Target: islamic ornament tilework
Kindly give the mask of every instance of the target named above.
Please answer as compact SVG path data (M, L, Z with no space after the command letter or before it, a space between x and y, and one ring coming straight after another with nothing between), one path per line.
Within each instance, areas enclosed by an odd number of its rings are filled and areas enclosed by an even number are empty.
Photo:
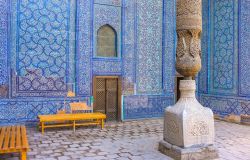
M38 121L37 116L43 114L54 114L60 109L65 109L68 114L70 111L69 103L71 102L86 101L89 105L89 99L80 97L82 98L75 97L77 98L70 99L66 99L66 100L59 98L55 99L51 98L52 99L38 99L40 98L34 99L16 99L4 100L0 101L0 125L6 124L10 124L19 123L17 124L31 122L36 122Z
M92 73L91 69L92 57L92 46L93 48L92 39L93 41L92 33L92 29L93 27L91 17L92 19L92 13L93 1L91 0L87 0L81 1L83 0L78 0L77 7L77 53L76 57L77 65L77 79L76 77L77 83L77 93L80 95L91 95L91 85Z
M10 89L10 99L2 99L0 103L0 125L7 124L31 122L37 121L37 114L53 114L64 106L64 99L56 96L65 96L68 87L76 87L77 98L66 99L66 107L69 101L89 101L89 98L92 94L92 75L118 75L122 76L123 82L123 94L130 95L124 98L124 119L142 118L151 117L158 117L163 115L165 107L173 104L174 100L173 94L174 84L174 60L175 30L174 26L175 16L175 1L156 1L150 0L148 5L144 6L148 1L144 0L69 0L55 1L39 0L35 2L31 0L24 0L8 1L0 0L0 4L3 4L4 8L0 10L0 14L5 14L5 17L1 15L1 35L7 36L8 30L7 22L10 22L11 30L9 33L10 39L9 41L10 45L9 64L11 64L11 69L0 67L0 73L5 70L12 77L12 89ZM106 23L112 25L116 30L119 35L120 43L120 57L111 59L94 58L94 51L95 44L94 40L95 28ZM0 42L1 53L0 62L0 66L7 66L7 51L8 45L7 38ZM143 82L139 84L138 77L146 73L147 84ZM1 82L8 82L8 75L1 77ZM27 35L31 33L34 39L29 39L23 31L27 31ZM7 13L11 13L11 20L8 21ZM150 44L149 48L144 42L145 37L146 42ZM7 2L11 3L9 12ZM138 90L144 91L136 92L136 85ZM54 14L59 16L53 19ZM37 57L39 51L42 55ZM144 90L144 86L150 86ZM43 47L52 45L50 48ZM148 94L143 96L137 94ZM37 50L35 53L30 50ZM152 62L147 61L149 60L153 58ZM47 9L43 5L48 5ZM156 28L156 32L151 31ZM53 50L52 54L48 50ZM30 84L31 79L34 84ZM146 58L143 57L146 52ZM149 94L158 94L154 96ZM38 37L42 37L40 41ZM33 45L36 41L37 45ZM38 34L42 35L37 37Z
M74 31L74 20L70 14L74 14L74 5L71 4L69 0L57 1L49 1L41 0L34 2L18 0L17 3L13 2L12 5L13 9L12 30L12 55L13 69L12 73L13 85L13 96L31 96L54 95L56 96L65 94L64 93L67 89L67 85L69 82L69 75L72 75L74 67L68 65L74 65L70 59L74 58L74 48L69 47L74 45ZM73 25L71 25L71 20L72 20Z
M1 0L0 3L0 41L0 98L5 97L6 97L6 93L4 93L7 88L8 90L8 65L7 61L8 55L8 34L7 36L8 30L8 5L7 0Z
M93 60L93 74L96 75L120 75L121 73L121 62L119 61L107 60L103 61L102 59L102 61L98 60Z
M208 60L209 38L209 5L208 0L203 0L202 3L203 18L202 23L203 27L202 34L202 68L200 72L199 73L199 81L198 85L199 89L198 92L203 93L207 93L208 87L207 89L208 82L208 78L207 74L208 70Z
M172 1L166 0L162 2L164 2L164 12L163 27L164 25L163 32L164 37L163 42L163 89L164 93L166 93L170 94L176 92L174 91L175 87L175 55L175 33L176 35L175 24L175 0L170 0Z
M211 80L210 88L211 86L211 92L215 93L236 94L237 90L238 64L238 32L237 28L238 24L237 23L238 9L236 0L222 0L224 1L216 0L212 0L211 7L212 7L211 12L212 17L211 22L211 52L211 65L210 63L211 71L211 77L210 82Z
M242 114L246 114L250 115L250 100L246 98L235 97L231 97L215 95L205 95L201 94L200 103L204 106L211 108L215 114L221 115L223 116L231 114L239 115Z
M165 3L159 2L150 2L152 8L148 10L140 8L140 6L144 6L145 1L124 0L123 5L123 26L124 26L122 31L123 35L123 50L122 54L123 66L123 93L127 95L136 94L156 94L169 93L173 93L175 84L174 83L175 71L174 67L175 45L175 15L175 1L162 1ZM148 36L146 40L148 40L147 44L150 44L149 46L142 47L146 44L143 38L143 34L148 32L153 34L155 33L158 37L157 42L152 37ZM157 8L162 11L156 12L154 16L158 15L159 17L154 21L152 17L148 18L145 17L150 14L151 9L153 11ZM154 46L156 42L160 46L154 48L150 48L150 45ZM157 65L153 65L156 59L163 63L157 63ZM154 79L157 85L151 81L145 78ZM152 32L151 33L152 28L158 28L156 32ZM139 91L139 88L140 84L144 91L142 92ZM139 14L142 9L144 13L141 15ZM156 48L160 51L153 52ZM135 93L135 88L137 88L138 93ZM151 62L147 59L153 59L153 62ZM139 84L139 80L143 81L143 83ZM147 19L145 23L143 18ZM164 29L158 26L164 26ZM144 71L148 69L149 72ZM145 76L140 78L141 75ZM144 78L146 81L141 80ZM137 54L142 53L139 55Z
M135 28L135 12L136 5L134 1L135 0L124 0L123 9L123 28L122 32L124 36L123 37L123 46L122 59L122 63L123 73L122 71L123 77L123 82L122 86L124 95L132 95L134 94L135 74Z
M93 44L93 56L92 69L93 75L121 75L121 23L121 19L122 21L121 14L121 7L116 5L114 1L109 1L111 5L106 5L106 3L100 5L98 2L98 4L94 3L94 15L93 19L94 19ZM96 56L97 46L97 32L100 27L104 26L105 25L109 25L115 30L117 38L117 44L116 42L117 52L117 57L107 58L102 57L98 57Z
M250 97L250 71L249 67L250 61L250 26L249 28L250 22L250 0L241 0L240 3L240 17L239 34L240 44L239 49L240 47L239 53L239 57L240 59L239 64L240 62L239 69L239 84L239 91L241 95Z
M162 0L138 0L137 3L137 42L136 40L137 46L136 50L137 58L136 56L137 61L136 62L137 66L136 73L137 89L138 93L143 94L162 94L162 83L163 85L162 78L162 67L163 69L162 62L162 24L163 4Z
M137 95L139 96L124 96L123 113L124 119L128 119L147 118L158 117L162 117L165 109L168 105L169 106L173 105L173 97L171 96L141 96Z
M207 10L203 10L207 15L208 10L211 10L211 22L205 27L213 27L216 29L212 29L207 33L212 36L211 39L203 39L203 47L207 50L209 57L203 57L203 66L205 68L200 75L200 82L199 90L201 94L199 96L201 102L204 106L209 107L217 114L224 116L230 114L234 114L238 115L243 114L250 114L250 101L249 99L250 95L249 78L250 74L249 67L249 47L250 32L249 28L250 4L250 0L242 0L238 1L230 0L224 1L212 0ZM213 83L218 82L217 85L218 88L212 88L211 84L209 89L205 93L206 87L203 81L205 77L211 80L215 79ZM205 72L214 72L217 74L217 78L212 75L205 74ZM216 35L217 37L214 42L213 38ZM207 4L207 0L202 2ZM206 23L206 18L202 21ZM212 46L207 46L210 42ZM239 41L237 40L238 36L239 34ZM210 64L207 67L206 64Z
M99 4L103 4L117 6L121 6L122 4L122 0L94 0L94 3Z
M117 45L116 43L117 49L117 53L118 57L120 57L121 49L121 7L119 7L104 5L94 4L94 43L94 57L96 57L97 47L97 32L99 28L107 24L111 26L115 31L117 35ZM101 59L104 60L106 59Z

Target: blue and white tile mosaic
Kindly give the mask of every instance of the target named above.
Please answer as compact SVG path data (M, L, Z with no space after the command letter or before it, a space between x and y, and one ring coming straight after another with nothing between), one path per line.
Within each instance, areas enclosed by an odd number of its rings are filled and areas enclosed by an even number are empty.
M240 8L240 14L239 18L240 22L239 29L239 84L239 94L243 96L247 96L250 97L250 71L249 67L250 61L250 26L249 28L250 22L250 0L240 0L240 5L239 10Z
M162 56L163 60L162 59L163 65L163 93L166 94L173 94L175 91L175 72L176 74L175 67L175 57L176 51L175 53L176 45L176 30L175 26L176 20L175 13L176 9L175 4L175 0L170 1L166 0L164 0L163 13L163 47L163 58Z
M88 101L92 94L92 80L94 75L116 75L122 78L123 109L123 120L141 118L158 117L163 115L164 108L174 103L175 77L175 47L176 43L175 22L175 0L72 0L54 1L40 0L35 3L19 0L15 1L5 0L0 0L0 98L0 125L14 123L37 122L37 114L51 114L64 106L64 97L68 90L76 91L76 98L66 100L66 104L71 101ZM203 0L203 35L202 39L203 67L199 77L199 97L202 104L213 109L215 113L223 115L228 114L249 114L250 90L249 47L250 33L249 28L250 0L227 0L223 1L215 0ZM96 32L99 27L106 24L112 26L118 34L118 47L119 53L117 58L101 58L95 57L95 46Z
M124 0L123 3L123 8L122 12L123 18L122 16L123 21L122 26L122 31L123 35L122 39L123 43L122 62L123 86L122 85L124 95L134 94L135 86L135 81L136 83L135 76L136 71L135 62L135 49L136 45L135 40L135 26L136 28L135 21L135 11L136 5L134 0Z
M64 98L68 90L76 91L77 96L74 100L85 100L89 101L89 97L92 96L92 80L94 75L116 75L121 77L123 81L122 85L123 94L129 97L124 99L123 108L125 119L152 117L163 115L163 109L174 102L174 77L175 23L175 1L161 1L129 0L72 0L54 1L40 0L35 3L28 1L16 0L18 1L1 0L0 33L2 38L0 45L1 54L0 61L0 85L6 85L11 87L1 87L0 91L3 92L3 88L10 93L1 100L0 106L1 110L0 115L1 124L37 121L37 114L47 114L54 113L63 106ZM118 51L119 53L117 58L105 58L95 57L95 41L98 28L106 24L112 26L116 30L118 37ZM129 100L135 100L139 103L143 103L144 99L147 99L143 106L135 104L130 104ZM139 96L143 93L143 97Z
M75 10L73 1L64 0L62 1L49 1L39 0L34 3L27 1L22 1L18 0L17 2L12 1L11 20L11 56L13 60L11 64L12 74L13 96L46 96L50 95L53 96L62 95L66 92L69 81L69 77L74 76L74 69L72 61L74 60L75 50L70 47L74 44L75 35L74 34L75 22L72 18L71 14L75 15Z
M93 66L92 64L93 70L93 75L121 75L121 63L120 61L106 60L107 61L99 60L93 60Z
M203 68L199 76L199 96L200 100L203 105L211 108L216 114L223 115L234 114L238 115L243 114L250 114L250 74L249 62L250 58L249 51L250 35L250 31L249 27L250 23L249 19L250 15L250 0L227 0L223 1L217 0L207 0L203 2L203 32L202 47L203 55L202 59L203 63Z
M207 77L208 71L208 55L209 43L207 42L211 42L209 40L209 6L210 8L209 1L207 0L203 0L202 3L203 20L202 25L203 23L202 38L202 68L200 72L199 73L198 82L199 80L198 87L198 92L201 93L207 93L208 89L208 75Z
M211 50L210 54L211 58L210 69L210 86L211 92L218 93L233 95L237 94L238 60L238 19L237 21L238 13L238 0L228 0L222 1L216 0L212 0L210 4L211 4L210 14L211 16Z
M143 94L159 94L163 93L162 88L163 90L162 83L163 85L162 78L163 80L162 70L163 66L162 65L163 60L162 57L162 38L163 40L162 34L163 28L162 30L163 10L163 0L138 0L136 8L136 26L137 24L136 31L136 41L137 45L136 50L136 79L137 89L138 93Z
M157 117L162 117L165 109L167 107L173 105L173 97L171 96L143 96L137 95L139 96L126 96L123 98L124 102L123 115L125 120L128 119L148 118Z
M122 0L94 0L94 3L97 4L103 4L117 6L121 6L122 4Z
M204 94L206 95L201 94L200 101L203 105L212 109L215 114L221 115L223 116L231 114L239 115L242 114L246 114L250 115L250 99L238 97L221 96L217 95L210 95Z
M8 66L7 60L8 56L8 19L9 21L8 13L8 9L9 5L8 4L8 0L1 0L0 3L0 40L0 85L8 86L8 70L7 66ZM0 93L0 97L1 99L1 95Z
M77 44L76 51L77 49L76 56L76 87L77 85L76 90L78 95L83 95L90 96L92 91L91 90L91 85L92 73L91 69L92 57L92 52L93 44L92 42L93 38L92 34L93 24L92 15L93 17L93 1L91 0L77 0L77 19L76 30Z
M60 109L65 109L68 114L70 111L68 102L72 102L81 101L85 101L89 104L89 99L87 98L83 98L75 97L77 98L69 99L56 98L40 99L14 99L4 100L0 101L0 125L15 123L38 122L37 121L37 116L43 114L54 114Z
M94 57L96 57L96 52L97 36L97 32L100 28L101 27L107 24L111 26L115 31L117 35L117 52L118 57L120 57L121 49L121 7L118 7L107 5L94 4L94 26Z

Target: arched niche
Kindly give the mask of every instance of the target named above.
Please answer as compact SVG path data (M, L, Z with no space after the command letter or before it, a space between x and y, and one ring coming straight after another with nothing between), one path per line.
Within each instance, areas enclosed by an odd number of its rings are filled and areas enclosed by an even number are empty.
M97 45L96 56L99 57L117 57L117 33L113 27L107 24L100 27L97 32Z

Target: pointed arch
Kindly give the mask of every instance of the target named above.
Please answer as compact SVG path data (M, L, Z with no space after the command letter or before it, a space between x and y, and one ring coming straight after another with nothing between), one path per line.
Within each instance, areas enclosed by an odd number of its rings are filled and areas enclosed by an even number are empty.
M117 57L117 33L115 29L111 26L109 24L105 24L98 29L97 34L97 51L96 56L101 57Z

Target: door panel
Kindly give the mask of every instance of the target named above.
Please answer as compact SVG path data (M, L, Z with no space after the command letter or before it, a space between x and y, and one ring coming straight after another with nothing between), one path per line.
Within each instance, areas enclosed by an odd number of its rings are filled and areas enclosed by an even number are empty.
M116 79L107 79L106 82L106 113L109 120L117 120L118 116L117 118L118 113L117 109L118 109L118 80Z
M106 102L106 80L102 78L97 78L96 81L96 86L95 84L96 90L95 88L96 93L95 104L96 102L94 109L95 112L100 112L105 114Z
M107 115L107 121L117 121L118 119L118 93L119 89L118 84L118 78L105 78L97 77L99 78L94 78L94 90L93 88L94 94L94 112L99 112L103 113Z

